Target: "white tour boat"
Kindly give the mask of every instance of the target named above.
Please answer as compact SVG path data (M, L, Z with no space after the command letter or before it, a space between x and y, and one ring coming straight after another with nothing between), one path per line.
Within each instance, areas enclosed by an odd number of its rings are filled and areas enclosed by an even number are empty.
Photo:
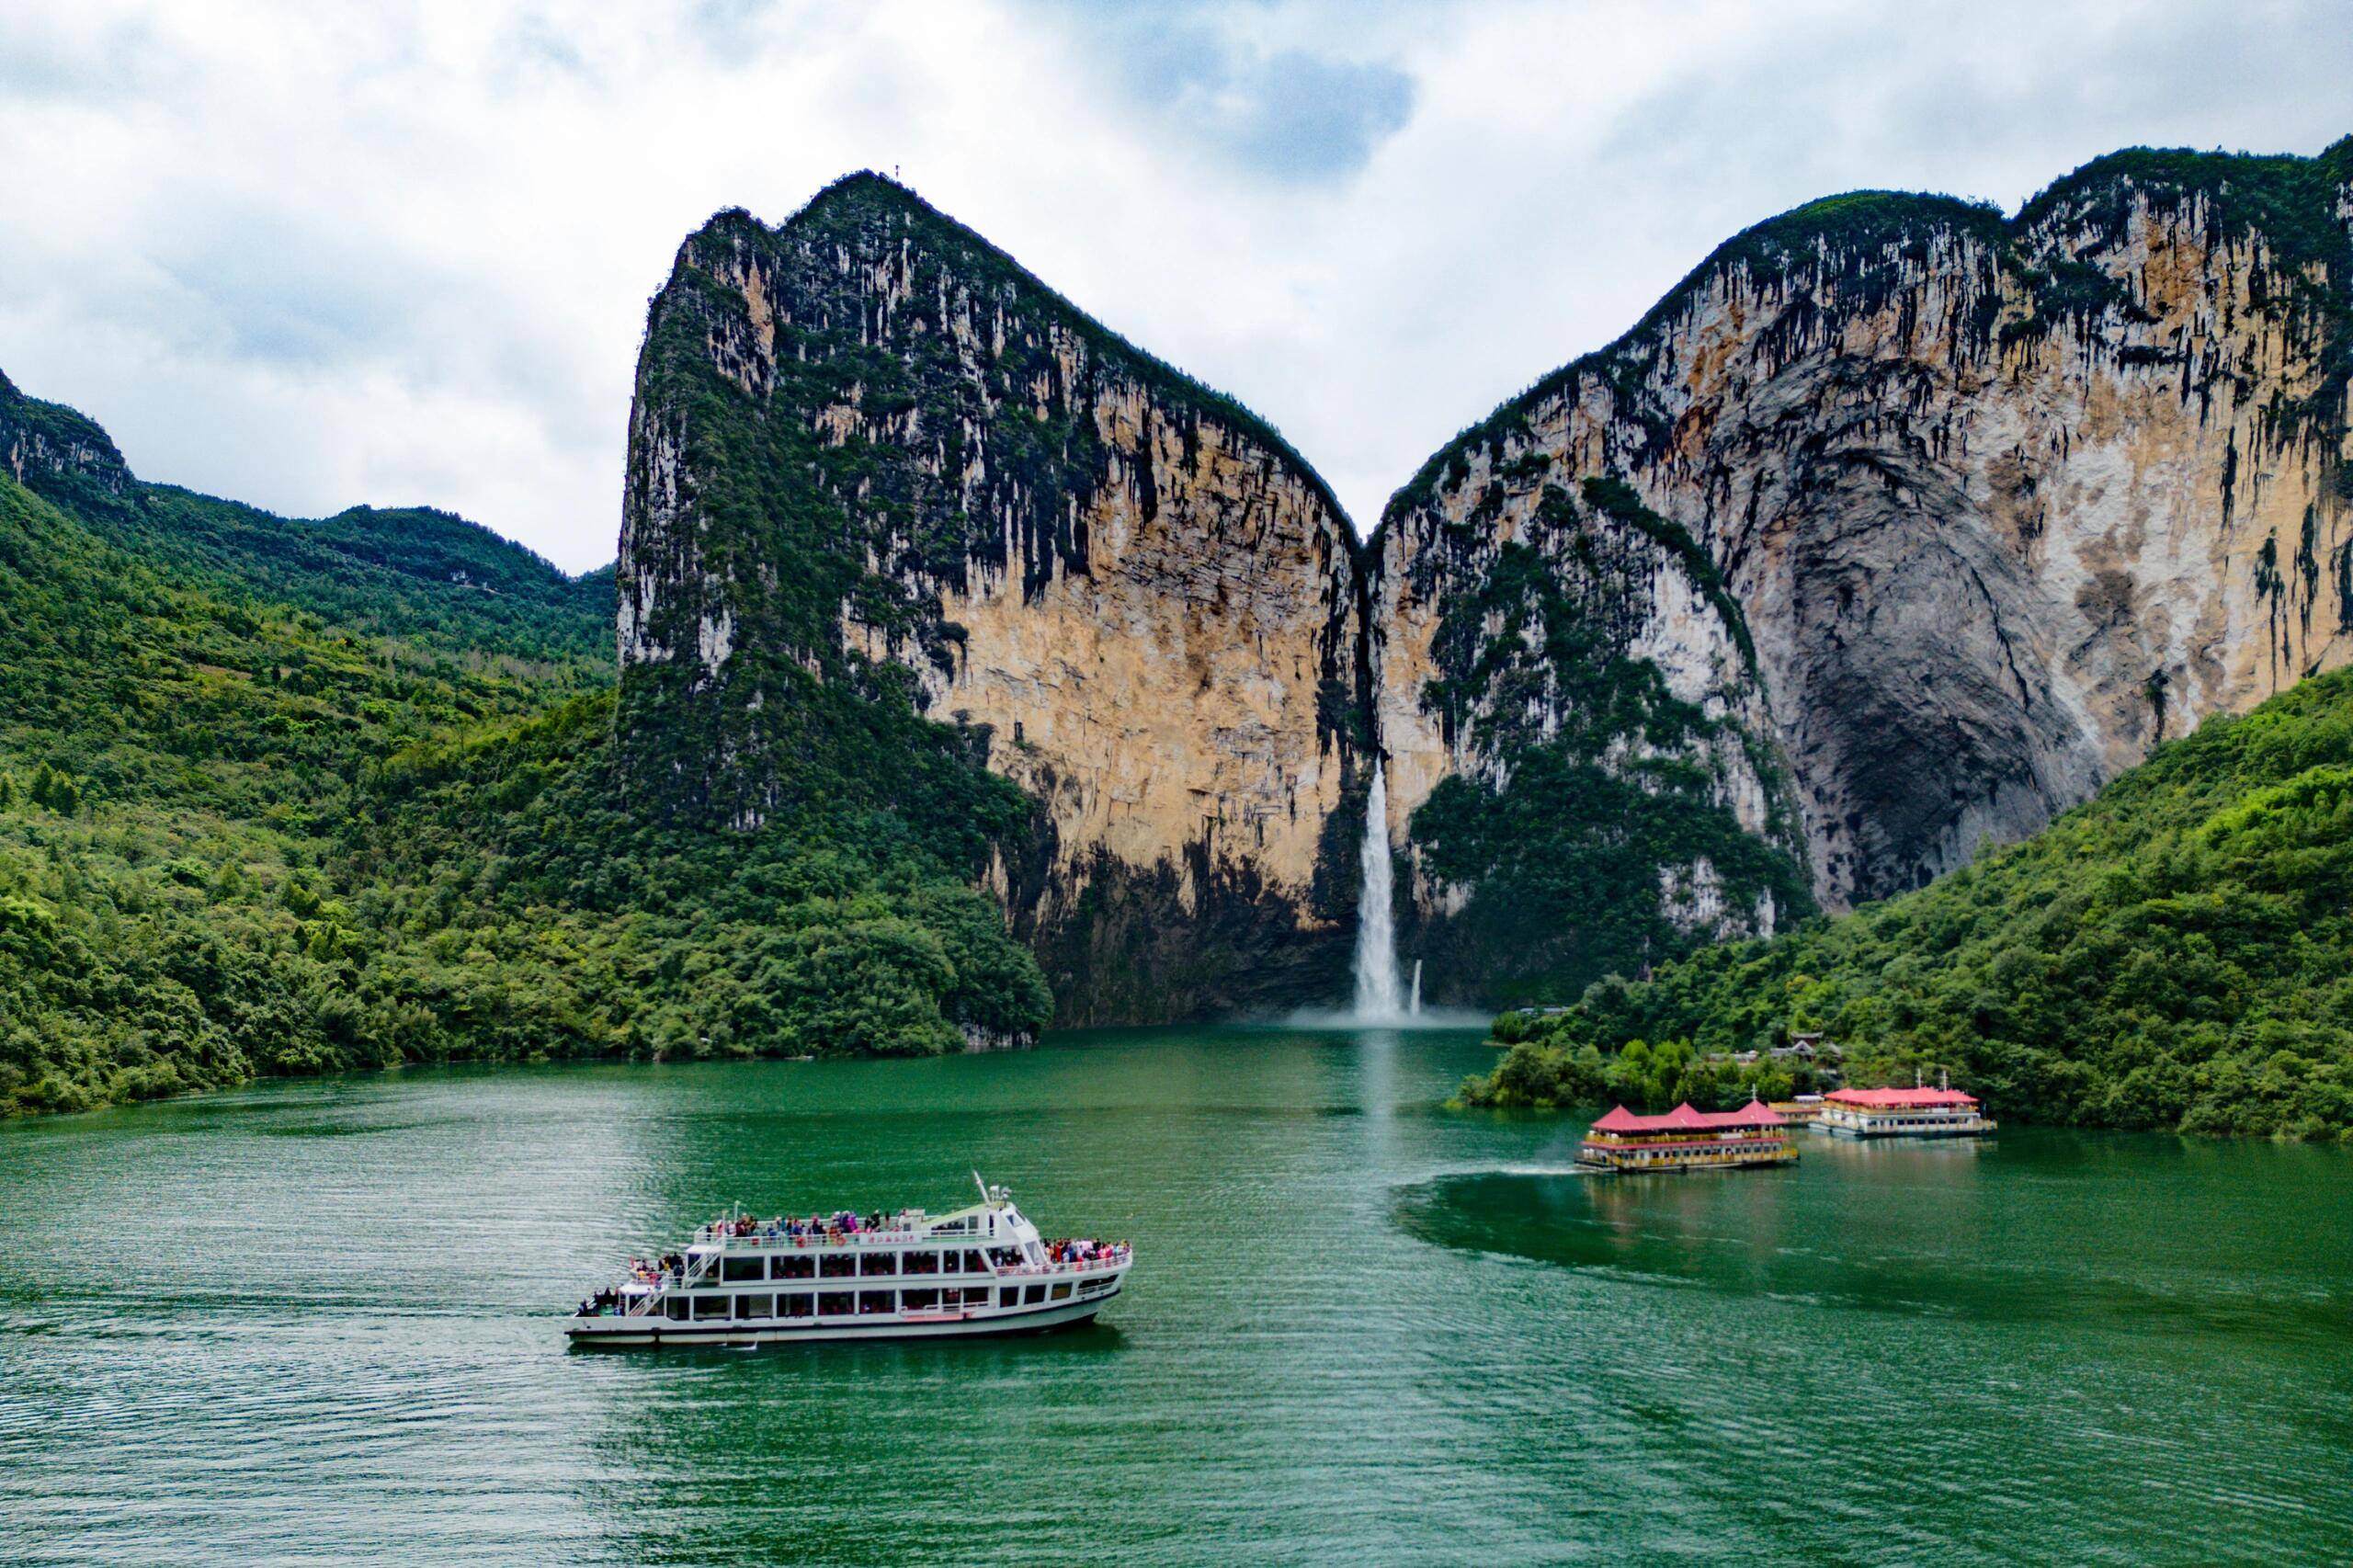
M566 1330L577 1345L747 1345L790 1340L885 1339L1035 1332L1086 1322L1119 1293L1133 1257L1127 1244L1046 1240L1001 1187L983 1184L981 1203L937 1217L918 1209L865 1217L846 1210L824 1216L722 1220L701 1227L683 1253L633 1265L631 1278L584 1301Z

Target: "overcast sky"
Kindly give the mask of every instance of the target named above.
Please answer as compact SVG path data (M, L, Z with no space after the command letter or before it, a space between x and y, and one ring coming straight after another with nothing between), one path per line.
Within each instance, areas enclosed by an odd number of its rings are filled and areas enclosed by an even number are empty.
M869 165L901 176L1119 331L1270 417L1332 483L1362 530L1431 449L1548 369L1610 339L1724 236L1807 199L1859 186L1929 189L2017 203L2087 157L2131 142L2312 153L2353 129L2353 20L2342 0L2293 4L1605 3L1096 6L1034 0L963 4L429 5L410 9L210 0L200 6L80 1L0 8L0 365L26 392L74 403L109 427L138 473L306 516L364 502L456 509L578 571L614 554L631 373L645 308L682 236L723 205L780 220L835 174Z

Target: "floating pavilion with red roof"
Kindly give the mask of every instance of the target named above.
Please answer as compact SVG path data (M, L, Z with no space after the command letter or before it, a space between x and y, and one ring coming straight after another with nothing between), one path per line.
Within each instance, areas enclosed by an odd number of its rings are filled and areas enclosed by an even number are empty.
M1579 1149L1580 1165L1617 1172L1651 1172L1782 1164L1795 1161L1799 1153L1790 1137L1792 1122L1755 1099L1733 1112L1702 1113L1685 1102L1662 1116L1641 1116L1619 1106L1594 1122Z
M1996 1123L1984 1115L1977 1097L1948 1088L1915 1087L1840 1088L1824 1095L1822 1111L1812 1123L1818 1131L1852 1138L1938 1138L1984 1136L1995 1131Z

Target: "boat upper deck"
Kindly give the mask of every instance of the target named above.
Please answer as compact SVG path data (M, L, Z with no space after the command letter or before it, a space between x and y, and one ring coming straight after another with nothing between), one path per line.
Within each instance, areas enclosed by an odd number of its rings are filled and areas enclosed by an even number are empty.
M742 1215L711 1221L697 1229L689 1250L847 1248L899 1248L933 1243L1018 1245L1041 1240L1036 1227L1008 1200L993 1197L990 1201L934 1217L922 1208L861 1215L849 1210L808 1216L780 1216L764 1221Z

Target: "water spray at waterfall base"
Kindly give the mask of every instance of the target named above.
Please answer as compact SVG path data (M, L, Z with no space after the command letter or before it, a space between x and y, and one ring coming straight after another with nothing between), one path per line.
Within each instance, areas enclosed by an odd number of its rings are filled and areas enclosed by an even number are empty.
M1355 994L1347 1009L1302 1008L1287 1016L1286 1028L1397 1030L1402 1029L1460 1030L1484 1027L1490 1019L1486 1012L1460 1007L1422 1006L1422 960L1414 961L1410 994L1406 991L1397 953L1392 905L1394 888L1392 851L1387 828L1387 796L1384 771L1375 768L1369 793L1366 825L1360 849L1361 893L1353 965Z

